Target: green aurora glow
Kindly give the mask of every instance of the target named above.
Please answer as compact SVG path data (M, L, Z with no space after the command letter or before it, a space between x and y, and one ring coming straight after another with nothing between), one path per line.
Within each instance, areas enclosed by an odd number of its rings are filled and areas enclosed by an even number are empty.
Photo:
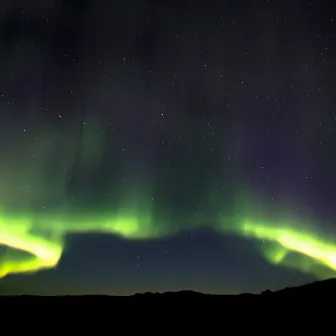
M55 268L59 262L65 247L65 239L68 234L82 234L96 232L117 235L127 239L153 239L177 234L179 229L169 230L167 225L157 225L150 211L137 211L131 208L114 214L105 214L101 216L92 216L61 214L55 215L37 214L13 215L2 212L0 219L0 244L7 246L9 251L4 255L0 265L0 277L17 273L30 273L45 269ZM230 221L219 217L211 227L223 235L228 234L246 238L251 238L259 242L262 255L273 264L281 264L288 267L293 267L301 271L311 273L320 278L325 278L333 274L336 270L336 246L314 230L308 230L306 226L300 226L300 230L292 225L277 223L263 223L259 220L245 219L235 219Z
M212 229L223 235L231 235L257 241L262 256L270 263L294 268L300 271L313 274L319 278L325 278L335 274L336 268L336 247L333 237L313 228L303 219L291 214L284 220L279 220L274 211L255 195L246 193L241 190L254 190L241 182L239 176L243 174L243 167L236 166L234 170L228 172L229 179L224 199L216 187L216 181L191 180L190 184L186 184L186 179L178 178L170 168L162 169L159 177L142 161L137 159L136 170L129 168L135 165L131 154L122 158L115 157L103 186L97 187L89 175L103 162L103 140L101 132L92 133L93 129L82 128L80 142L76 129L70 125L61 135L50 132L40 134L38 143L33 139L18 139L13 135L16 140L0 143L0 148L9 163L0 167L0 244L6 247L6 251L0 258L0 278L11 274L30 273L45 269L51 269L57 266L65 250L67 236L73 234L103 233L117 235L127 239L140 239L149 240L176 235L183 231L204 227ZM184 192L183 201L167 199L159 194L171 195L170 186L178 187ZM78 189L69 197L67 186L70 176L77 176L80 171L77 183ZM188 155L181 156L181 167L189 167L193 153L189 148ZM194 204L203 204L197 216L192 215ZM67 198L79 195L80 203L67 203ZM118 179L119 174L127 178L115 183L111 177ZM161 190L160 181L164 181L167 189ZM158 189L159 193L158 200L152 201ZM101 206L101 199L106 196L107 201ZM245 214L245 217L231 216L238 213ZM100 195L100 200L94 201L95 194ZM46 204L46 209L41 210L41 203ZM22 188L28 181L31 187ZM96 174L106 175L97 170ZM198 147L192 142L196 152ZM235 187L230 189L230 182ZM196 155L193 162L197 162Z

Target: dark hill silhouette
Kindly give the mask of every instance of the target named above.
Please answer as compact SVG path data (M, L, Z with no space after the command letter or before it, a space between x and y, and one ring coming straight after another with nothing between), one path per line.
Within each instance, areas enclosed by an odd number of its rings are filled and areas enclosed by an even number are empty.
M45 296L23 295L15 296L5 295L6 288L0 288L0 301L7 300L27 302L31 303L35 302L53 300L64 302L72 301L76 302L81 301L121 301L127 303L151 303L205 303L297 303L302 303L313 304L322 302L325 303L330 301L330 303L335 302L336 296L336 279L327 279L329 280L320 281L297 287L287 288L274 292L267 290L259 294L251 294L247 293L236 295L213 295L190 291L186 291L159 293L149 293L137 294L129 296L106 296L102 295L66 296Z

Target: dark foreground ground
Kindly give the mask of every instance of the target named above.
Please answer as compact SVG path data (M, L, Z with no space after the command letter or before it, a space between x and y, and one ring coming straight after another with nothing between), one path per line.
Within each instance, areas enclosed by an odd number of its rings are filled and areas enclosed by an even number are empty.
M136 294L131 296L96 296L92 295L82 296L54 296L56 297L26 295L16 296L10 296L2 292L0 296L0 303L4 303L4 301L11 301L17 303L21 302L24 303L45 302L49 301L69 303L90 302L115 302L115 301L127 303L219 303L225 304L230 303L303 303L312 304L326 302L334 303L336 298L336 279L327 280L316 282L298 287L288 288L273 292L268 290L260 294L221 295L209 295L191 291L169 292L161 294L153 293Z

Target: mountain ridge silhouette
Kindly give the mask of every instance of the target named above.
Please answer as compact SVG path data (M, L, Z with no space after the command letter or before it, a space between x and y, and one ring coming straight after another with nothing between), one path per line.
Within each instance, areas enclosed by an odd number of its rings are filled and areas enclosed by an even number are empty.
M295 287L287 287L283 289L275 291L266 290L259 294L244 293L233 295L227 295L209 294L198 292L191 290L185 290L174 292L157 293L153 292L137 293L132 295L126 296L92 295L61 295L57 296L19 295L5 295L4 290L0 290L0 301L7 300L32 302L37 301L55 300L64 302L73 301L106 301L121 300L129 303L136 302L188 303L279 303L306 303L333 302L336 298L336 278L332 278L323 281L319 281Z

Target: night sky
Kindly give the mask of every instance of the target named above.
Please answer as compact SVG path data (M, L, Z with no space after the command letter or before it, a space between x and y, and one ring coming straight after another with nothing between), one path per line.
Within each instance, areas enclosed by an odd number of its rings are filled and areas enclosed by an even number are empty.
M172 291L190 289L210 293L256 292L301 284L335 275L336 269L336 175L336 79L336 1L228 0L217 1L73 0L2 0L0 6L0 255L0 288L12 288L16 293L61 294L99 293L108 294L130 294L148 291Z

